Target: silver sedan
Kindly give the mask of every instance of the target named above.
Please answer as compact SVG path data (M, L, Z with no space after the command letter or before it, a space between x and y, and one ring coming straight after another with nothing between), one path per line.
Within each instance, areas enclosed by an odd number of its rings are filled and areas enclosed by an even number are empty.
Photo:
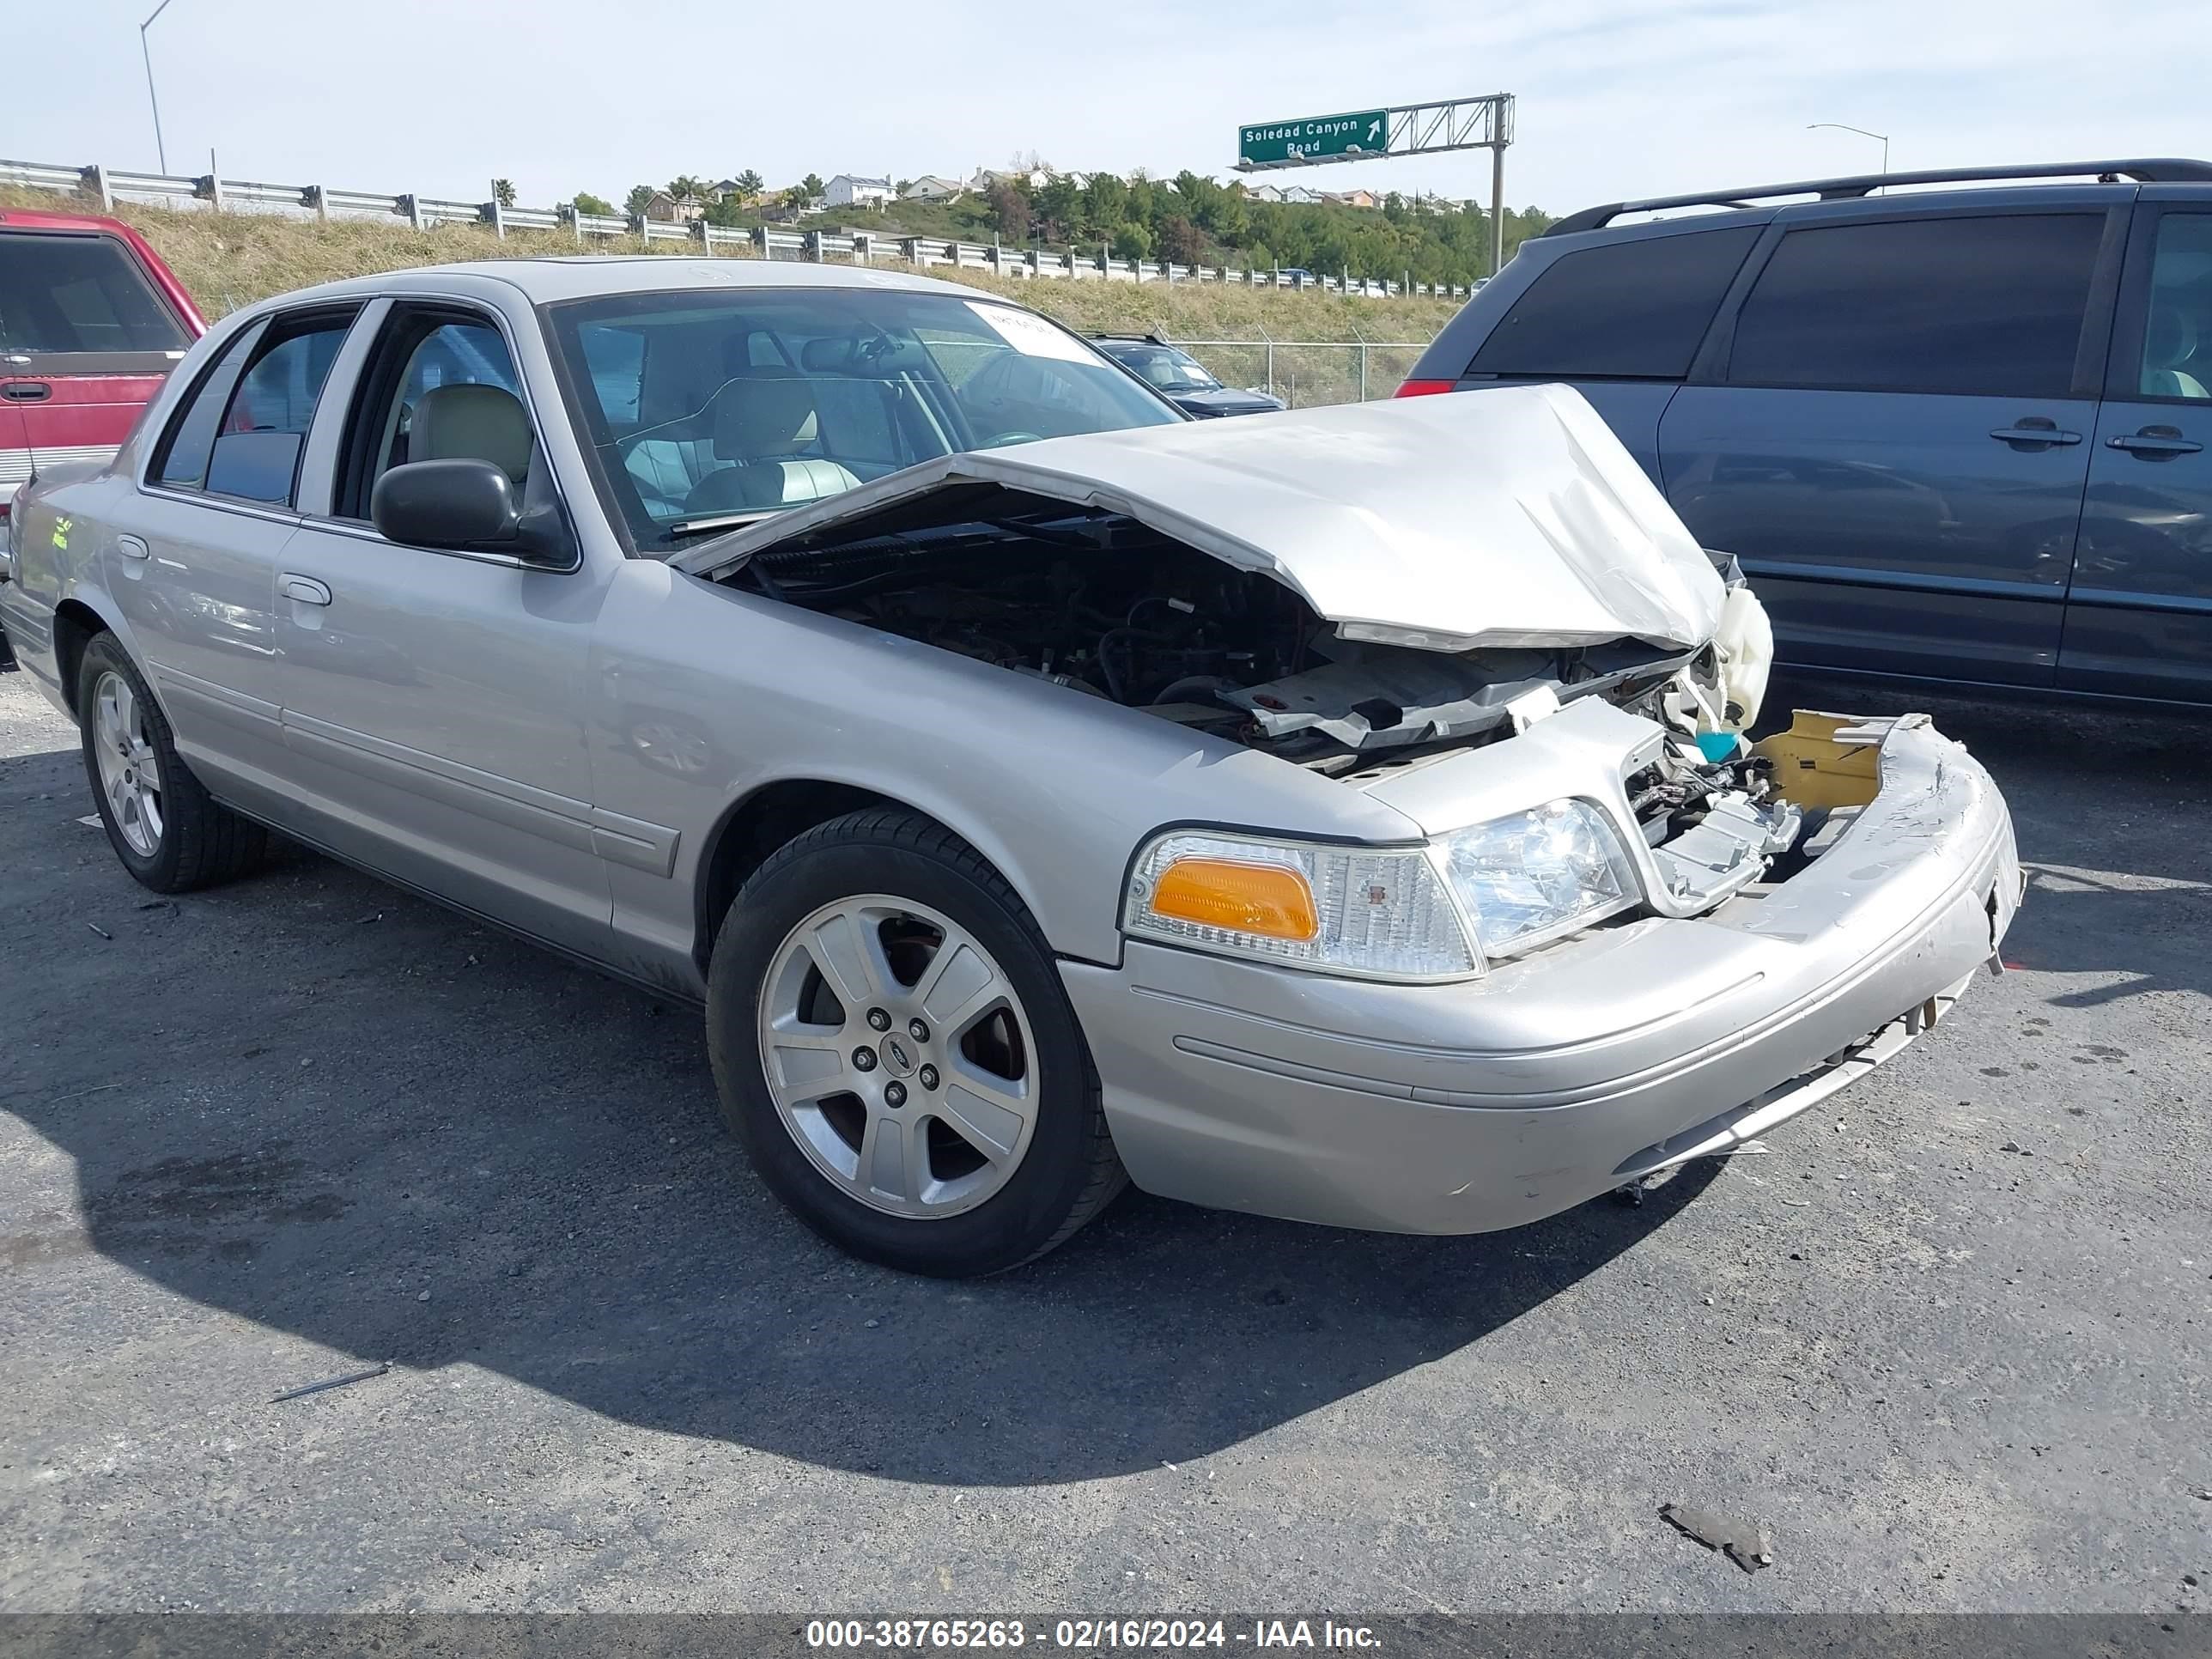
M231 315L191 353L112 464L44 473L13 501L0 617L24 665L78 724L101 818L124 868L161 892L243 875L273 830L657 992L704 1002L720 1097L763 1178L811 1225L864 1256L935 1274L1002 1270L1054 1247L1132 1182L1168 1196L1329 1224L1450 1234L1519 1224L1771 1129L1926 1031L1999 944L2021 890L2008 813L1981 767L1926 723L1805 714L1753 744L1772 637L1730 560L1701 550L1587 404L1552 386L1194 424L1085 341L1029 311L953 285L854 269L657 258L524 261L398 273L299 292Z

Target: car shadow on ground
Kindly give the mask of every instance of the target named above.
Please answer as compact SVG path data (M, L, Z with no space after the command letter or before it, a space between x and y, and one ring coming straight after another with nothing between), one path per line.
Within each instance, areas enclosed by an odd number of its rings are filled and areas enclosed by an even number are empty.
M129 883L98 834L73 823L89 805L74 754L1 763L0 997L15 1030L0 1104L76 1160L76 1214L52 1206L1 1224L0 1270L61 1272L94 1252L195 1303L346 1354L424 1370L477 1365L617 1419L896 1480L985 1486L1070 1481L1200 1458L1480 1341L1630 1250L1698 1196L1718 1166L1693 1166L1634 1210L1604 1200L1511 1234L1443 1241L1342 1233L1203 1212L1133 1194L1045 1262L989 1282L935 1284L854 1264L806 1234L766 1195L718 1120L696 1014L605 981L322 860L294 852L236 886L163 904ZM2118 976L2109 991L2212 987L2212 954L2202 949L2212 875L2202 841L2175 842L2173 805L2203 799L2212 742L2200 726L1960 705L1937 712L2006 784L2031 864L2106 873L2094 882L2042 876L2007 950L2057 973ZM274 1343L269 1375L239 1379L241 1402L309 1380L294 1345ZM1881 702L1846 689L1813 704L1879 710Z
M29 849L0 868L0 992L19 1031L0 1104L74 1159L77 1215L50 1204L0 1224L0 1272L69 1272L94 1252L194 1303L337 1351L306 1363L342 1371L347 1355L423 1371L478 1365L623 1421L898 1480L983 1486L1071 1481L1200 1458L1474 1343L1626 1252L1697 1197L1718 1165L1692 1166L1634 1208L1606 1199L1533 1228L1468 1239L1405 1238L1341 1232L1206 1212L1132 1194L1051 1258L987 1282L929 1282L854 1263L805 1233L763 1191L718 1118L697 1014L604 981L319 858L289 851L245 883L165 904L130 884L97 832L73 823L88 808L73 755L0 762L0 843ZM266 1375L238 1378L242 1405L313 1378L289 1342Z

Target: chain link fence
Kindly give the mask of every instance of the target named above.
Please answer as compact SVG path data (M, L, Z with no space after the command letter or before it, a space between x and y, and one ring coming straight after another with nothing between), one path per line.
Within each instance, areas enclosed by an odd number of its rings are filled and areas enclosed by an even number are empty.
M1173 339L1170 343L1188 353L1224 384L1263 391L1285 399L1293 409L1389 398L1409 373L1429 342L1352 342L1279 341L1263 337L1260 339L1210 340Z

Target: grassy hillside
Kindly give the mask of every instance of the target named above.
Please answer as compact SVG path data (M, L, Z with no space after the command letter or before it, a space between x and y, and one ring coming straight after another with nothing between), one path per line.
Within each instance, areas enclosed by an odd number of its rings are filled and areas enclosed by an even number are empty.
M116 214L144 234L211 319L263 297L340 277L419 265L507 257L575 253L577 245L568 236L509 234L504 240L477 227L449 226L427 231L370 221L312 221L269 214L206 212L120 206ZM1453 301L1423 299L1368 300L1320 294L1209 285L1005 279L939 267L930 273L1016 298L1081 331L1158 331L1184 339L1426 342L1456 309ZM1301 404L1357 396L1357 351L1339 349L1276 352L1277 384L1285 389L1295 374ZM1200 350L1218 374L1236 384L1261 384L1266 377L1264 349ZM1402 376L1413 353L1376 351L1370 353L1369 395L1384 396ZM696 255L685 243L623 241L598 243L597 252ZM0 205L52 210L58 204L51 195L0 192Z

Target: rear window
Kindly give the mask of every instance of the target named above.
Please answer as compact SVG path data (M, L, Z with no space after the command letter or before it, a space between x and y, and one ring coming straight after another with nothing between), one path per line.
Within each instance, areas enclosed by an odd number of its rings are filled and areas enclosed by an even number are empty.
M192 343L183 325L162 301L130 252L112 236L0 231L0 350L25 354L115 354L181 350Z
M1760 233L1760 226L1751 226L1638 239L1565 253L1542 271L1485 340L1468 368L1471 373L1545 377L1675 380L1683 377L1729 284Z
M1727 379L1740 385L2055 398L2069 392L2106 221L2102 212L1934 218L1810 228L1785 234L1749 295L1736 321Z

